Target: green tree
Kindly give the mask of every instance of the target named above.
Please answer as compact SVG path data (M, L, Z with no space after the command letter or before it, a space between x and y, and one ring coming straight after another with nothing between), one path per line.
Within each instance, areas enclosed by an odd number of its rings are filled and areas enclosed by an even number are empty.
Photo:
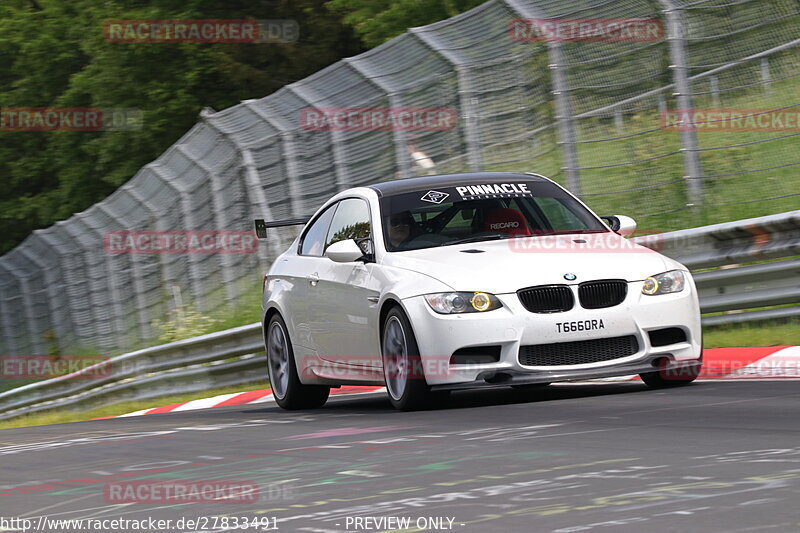
M139 168L156 158L197 122L199 111L206 106L221 110L246 99L263 97L336 61L364 50L354 31L337 20L324 8L324 0L116 0L6 0L0 7L0 108L33 107L72 107L133 108L143 111L144 127L135 131L73 132L0 132L0 254L20 243L32 230L50 225L100 201L133 176ZM115 19L295 19L301 27L298 42L254 44L138 43L109 43L103 37L103 22Z
M487 0L329 0L326 5L333 12L343 16L343 21L352 26L368 47L375 47L405 32L408 28L425 25L449 18L483 3Z

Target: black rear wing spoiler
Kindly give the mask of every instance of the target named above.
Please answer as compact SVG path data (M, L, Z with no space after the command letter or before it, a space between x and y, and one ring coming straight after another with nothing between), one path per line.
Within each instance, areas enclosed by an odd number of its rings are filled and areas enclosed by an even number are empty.
M302 218L289 219L274 221L266 221L263 219L257 219L254 221L255 225L255 230L258 238L265 239L267 236L266 232L267 228L285 227L289 226L302 225L306 224L310 219L310 217L306 217Z

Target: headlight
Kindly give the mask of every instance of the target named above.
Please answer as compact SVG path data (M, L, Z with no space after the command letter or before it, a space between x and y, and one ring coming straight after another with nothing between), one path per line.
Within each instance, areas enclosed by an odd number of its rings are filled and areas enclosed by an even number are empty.
M683 290L685 286L685 277L682 271L678 270L673 270L645 278L642 289L642 293L646 295L655 295L673 293L679 292Z
M488 311L502 307L500 301L493 295L483 292L451 292L445 293L428 294L423 297L434 311L441 314L449 314L479 312Z

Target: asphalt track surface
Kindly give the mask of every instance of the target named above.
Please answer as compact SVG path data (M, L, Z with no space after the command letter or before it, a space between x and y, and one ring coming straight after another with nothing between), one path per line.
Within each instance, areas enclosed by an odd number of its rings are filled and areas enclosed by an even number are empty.
M28 518L36 527L41 516L51 519L201 519L193 528L171 526L160 531L223 531L222 517L229 517L228 529L233 529L233 517L261 520L260 525L283 532L390 531L525 532L800 532L800 382L712 382L667 390L647 390L641 383L559 384L529 394L505 389L454 393L445 408L409 413L394 411L382 393L334 398L321 410L289 413L267 404L27 428L0 430L0 517ZM255 481L261 486L257 501L246 503L203 503L172 505L157 502L116 504L105 498L108 484L130 481L201 480ZM409 518L409 528L364 519ZM241 526L236 531L259 531L261 527ZM42 531L66 531L43 523Z

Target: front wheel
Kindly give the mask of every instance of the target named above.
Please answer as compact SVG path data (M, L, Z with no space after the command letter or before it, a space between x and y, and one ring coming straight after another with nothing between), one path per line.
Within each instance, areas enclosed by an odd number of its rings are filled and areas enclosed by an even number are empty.
M319 408L324 405L329 397L330 387L315 385L305 385L300 382L291 344L285 323L280 315L274 314L268 324L266 338L266 346L268 365L268 374L274 398L279 406L287 410Z
M515 385L511 385L512 389L524 392L530 392L539 391L550 385L551 383L546 382L542 383L525 384Z
M668 366L670 362L666 359L662 359L659 364L658 370L640 374L642 380L649 388L665 388L686 385L696 380L700 373L702 368L702 362L690 364L678 364L672 367Z
M399 307L395 307L388 312L384 323L382 341L382 359L386 386L390 401L396 409L407 411L419 410L432 406L446 398L447 392L432 392L426 381L419 351L410 322L403 311Z

